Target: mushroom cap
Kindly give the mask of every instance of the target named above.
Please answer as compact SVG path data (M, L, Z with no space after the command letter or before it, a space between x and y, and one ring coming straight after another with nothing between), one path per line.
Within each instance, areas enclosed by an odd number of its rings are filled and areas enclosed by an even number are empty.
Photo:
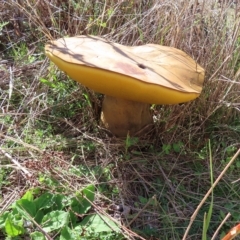
M149 44L140 46L125 46L115 43L109 42L99 37L91 36L77 36L75 37L63 38L52 41L45 46L45 53L58 67L73 79L95 91L111 96L130 100L140 102L159 104L172 104L186 102L195 99L201 92L204 79L204 69L200 66L189 56L184 52L178 49L170 47L153 44Z

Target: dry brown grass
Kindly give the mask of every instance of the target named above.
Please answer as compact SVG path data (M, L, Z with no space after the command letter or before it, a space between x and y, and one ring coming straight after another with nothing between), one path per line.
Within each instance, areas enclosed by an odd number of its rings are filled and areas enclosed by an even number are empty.
M29 188L38 186L49 189L38 182L38 174L46 174L54 177L72 193L92 181L97 186L108 180L106 192L99 192L96 201L102 212L105 205L116 204L123 204L131 207L134 213L123 221L125 227L124 234L130 239L138 239L131 230L138 232L146 239L181 239L187 226L188 220L210 186L207 142L211 139L213 152L214 176L218 176L221 172L228 156L227 147L239 148L240 130L240 73L240 2L207 0L195 1L146 0L138 1L113 0L97 1L27 0L7 1L0 0L0 22L8 22L0 36L0 88L1 105L0 122L0 146L20 162L35 178L26 179L5 157L1 156L1 165L9 170L3 180L8 182L2 185L0 203L2 211ZM194 102L172 106L157 106L153 108L156 130L155 135L139 141L127 148L124 140L110 139L103 130L98 127L97 120L101 98L88 90L73 83L57 70L43 57L43 45L50 39L80 34L90 34L99 35L109 40L128 45L139 45L147 43L153 43L176 47L185 51L206 69L206 78L203 91L200 97ZM209 236L211 236L221 222L220 211L224 213L239 207L238 187L230 182L239 178L237 169L233 167L230 174L223 177L223 183L219 185L214 201L215 210ZM97 165L109 172L98 175L79 177L68 172L69 168L79 165L91 169ZM69 82L71 87L64 94L40 83L39 78L44 78L54 82L55 78L62 82L65 88ZM203 212L208 210L207 206L196 220L188 239L201 239ZM20 43L26 43L27 50L23 57L20 50L13 54L13 49L17 50ZM66 110L76 102L83 102L73 109L74 115L63 115ZM156 230L158 237L151 237L142 231L146 228ZM89 105L82 93L87 93L93 106ZM28 56L35 56L35 60L29 64ZM173 150L174 144L180 148L180 152ZM45 133L41 136L37 135L38 130ZM163 150L167 146L171 146L172 150ZM230 208L228 198L234 207ZM77 107L82 108L77 113ZM233 149L229 154L235 154Z

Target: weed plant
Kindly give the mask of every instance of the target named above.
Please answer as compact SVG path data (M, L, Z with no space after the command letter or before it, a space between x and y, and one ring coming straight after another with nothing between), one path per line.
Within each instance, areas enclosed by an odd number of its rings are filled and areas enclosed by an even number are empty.
M239 192L240 164L239 155L232 159L235 153L239 153L240 141L240 3L236 1L201 0L197 1L167 0L98 0L40 0L0 0L0 184L0 239L7 239L114 239L220 239L232 227L240 221L240 196ZM206 69L206 78L201 96L193 102L171 106L152 106L155 128L153 135L143 139L128 137L124 139L110 138L98 124L101 107L102 96L89 90L73 81L55 67L44 55L44 45L49 40L63 37L88 34L100 36L108 40L127 45L138 45L153 43L179 48L187 53ZM210 195L206 195L219 175L220 178ZM123 206L123 212L119 212L117 206ZM132 209L127 214L124 209ZM227 172L223 171L227 165Z

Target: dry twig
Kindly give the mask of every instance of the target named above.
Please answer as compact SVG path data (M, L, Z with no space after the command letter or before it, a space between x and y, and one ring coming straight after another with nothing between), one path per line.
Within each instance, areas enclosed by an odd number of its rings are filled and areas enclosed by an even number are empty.
M9 154L4 150L0 148L0 152L9 159L16 165L17 165L17 166L26 176L30 178L32 175L29 171L25 168L16 160Z

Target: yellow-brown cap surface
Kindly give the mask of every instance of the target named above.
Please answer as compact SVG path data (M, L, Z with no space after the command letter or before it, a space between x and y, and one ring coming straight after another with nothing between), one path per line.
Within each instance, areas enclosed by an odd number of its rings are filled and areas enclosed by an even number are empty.
M45 46L46 55L63 71L73 79L95 91L111 96L141 102L160 104L172 104L186 102L195 99L201 92L204 79L204 69L195 62L192 58L182 51L174 48L153 44L149 44L141 46L125 46L115 43L109 42L101 38L92 36L75 36L77 37L63 38L51 42Z

